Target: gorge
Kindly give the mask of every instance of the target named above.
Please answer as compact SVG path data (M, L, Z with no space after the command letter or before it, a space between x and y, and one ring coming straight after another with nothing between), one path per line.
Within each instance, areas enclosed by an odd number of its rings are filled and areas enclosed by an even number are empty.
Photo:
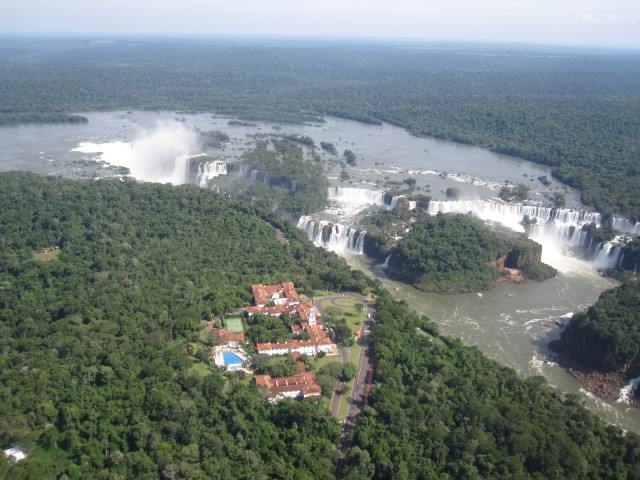
M339 180L340 158L322 153L330 185L326 193L330 200L325 211L293 219L313 240L340 252L354 267L377 274L390 290L441 325L444 332L462 338L467 344L476 345L487 355L527 375L545 375L554 386L565 392L578 391L578 385L555 364L547 346L548 341L558 335L557 323L566 321L567 315L593 303L601 292L615 284L595 273L595 265L614 266L628 261L615 243L588 243L581 227L603 221L597 213L582 210L577 192L568 189L552 178L550 186L539 185L535 179L542 175L551 176L547 167L469 147L410 135L402 129L388 125L373 126L328 117L326 123L315 125L286 125L287 131L312 137L317 145L323 140L333 142L339 149L350 148L358 154L358 166L348 169L350 177L346 185ZM193 126L225 131L231 139L221 147L203 152L213 158L210 163L200 162L191 181L224 191L221 181L239 178L265 186L276 185L293 193L299 189L298 181L266 175L238 159L256 143L249 135L267 131L278 132L271 124L229 125L229 119L202 114L186 115L186 124L165 124L174 114L146 112L87 113L90 122L79 125L55 125L39 127L25 126L2 128L0 132L0 143L11 146L2 153L5 169L23 169L75 178L119 175L118 167L126 167L141 180L185 182L189 164L203 153L195 138L188 133ZM481 297L475 294L444 296L416 292L406 286L384 279L384 272L375 268L360 254L367 232L358 223L362 210L398 208L401 199L389 193L406 178L416 178L415 194L432 196L429 209L464 213L472 211L484 220L494 221L521 233L526 228L520 224L525 214L532 220L533 238L543 245L543 260L559 270L560 277L546 282L517 285L500 285ZM128 157L125 164L108 157L110 145L118 142L138 145L136 152L144 152L144 140L151 137L160 140L168 136L176 150L169 150L160 168L148 169L147 154ZM601 401L582 392L587 405L607 420L632 430L640 430L640 416L622 404ZM496 199L498 189L506 183L513 184L525 182L533 186L531 197L539 205L507 204ZM567 196L567 207L563 209L541 206L546 197L558 189ZM633 235L639 224L615 217L612 222ZM567 248L582 247L588 254L586 258L565 255ZM461 200L447 200L446 188L460 188ZM408 195L408 208L414 208L421 202ZM26 139L18 144L14 140L16 136ZM89 140L82 150L74 150Z

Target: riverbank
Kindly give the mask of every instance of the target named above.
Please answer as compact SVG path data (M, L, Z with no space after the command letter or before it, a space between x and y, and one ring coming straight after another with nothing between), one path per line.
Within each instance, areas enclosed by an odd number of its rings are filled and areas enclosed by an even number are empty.
M621 375L616 373L609 373L594 371L586 369L573 367L566 370L579 381L583 389L601 398L608 400L617 400L621 390L625 384Z
M625 375L620 372L607 372L595 370L587 367L571 357L565 352L558 352L558 362L561 367L566 369L567 372L580 382L581 388L590 393L602 399L612 401L618 401L621 395L621 391L629 382ZM640 397L631 395L625 403L636 408L640 409ZM552 342L549 347L556 351L558 348L558 342Z

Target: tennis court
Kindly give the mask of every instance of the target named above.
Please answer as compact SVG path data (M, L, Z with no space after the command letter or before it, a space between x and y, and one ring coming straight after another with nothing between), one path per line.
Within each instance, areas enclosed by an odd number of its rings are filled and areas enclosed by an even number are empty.
M243 322L241 317L237 316L238 317L229 317L225 319L225 326L228 333L239 333L244 332Z

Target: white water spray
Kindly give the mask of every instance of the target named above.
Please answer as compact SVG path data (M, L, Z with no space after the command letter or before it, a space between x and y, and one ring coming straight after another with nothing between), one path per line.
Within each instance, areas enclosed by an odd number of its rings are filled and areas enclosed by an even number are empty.
M640 377L631 380L628 385L627 385L621 389L618 397L617 402L625 403L629 404L631 401L633 393L640 383Z
M196 182L200 187L205 188L208 186L208 180L219 177L221 175L227 175L227 164L222 161L213 161L211 162L207 162L201 163L198 167L198 172L196 178Z
M612 227L616 230L620 232L630 234L636 236L640 236L640 222L633 222L622 217L614 216L612 220Z
M434 201L429 202L429 213L470 213L485 221L497 223L517 232L525 232L523 221L527 216L531 228L530 237L543 246L543 261L562 271L574 271L584 268L583 262L567 257L568 250L575 247L584 247L593 252L592 265L596 268L612 268L620 265L621 239L597 245L593 251L592 246L585 244L588 237L587 232L582 231L582 227L591 224L599 225L601 220L600 213L566 209L557 209L534 205L510 204L498 199L486 200Z
M346 204L353 208L362 207L368 205L373 205L386 206L390 211L395 207L396 199L382 191L345 187L330 187L327 191L327 197L329 201L337 202Z
M349 251L361 254L363 253L365 232L336 223L332 223L325 221L315 220L308 216L303 216L299 219L297 227L307 232L309 240L315 244L336 252Z
M153 129L140 131L135 141L130 143L120 141L104 143L81 142L73 151L91 154L96 154L96 158L109 164L128 168L132 176L138 179L148 181L178 184L186 183L187 161L197 149L197 134L180 123L174 122L159 122Z

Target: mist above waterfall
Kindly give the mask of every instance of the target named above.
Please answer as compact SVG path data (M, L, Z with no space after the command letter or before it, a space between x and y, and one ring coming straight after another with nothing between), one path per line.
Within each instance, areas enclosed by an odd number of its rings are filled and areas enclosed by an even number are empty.
M429 213L470 213L486 221L499 224L516 232L524 232L523 219L528 218L530 238L542 245L542 261L565 273L582 271L586 268L613 268L619 266L621 259L620 239L595 245L589 244L588 236L581 227L592 224L600 225L601 215L597 212L569 209L552 208L535 205L511 204L496 199L486 200L454 201L432 201L429 205ZM573 256L573 249L586 249L584 259Z
M180 184L185 182L187 160L198 150L197 133L178 122L158 122L154 128L146 130L139 130L133 143L120 141L104 143L81 142L73 151L97 155L97 159L109 164L128 168L132 176L140 180L167 183Z
M340 222L346 222L351 223L357 216L370 207L383 207L388 210L392 210L395 206L397 200L383 191L348 187L329 187L327 191L327 200L332 206L324 213L331 212L332 221L319 219L317 215L313 216L302 216L298 222L298 227L307 232L309 239L317 245L322 246L330 250L338 252L349 251L362 254L366 232Z

